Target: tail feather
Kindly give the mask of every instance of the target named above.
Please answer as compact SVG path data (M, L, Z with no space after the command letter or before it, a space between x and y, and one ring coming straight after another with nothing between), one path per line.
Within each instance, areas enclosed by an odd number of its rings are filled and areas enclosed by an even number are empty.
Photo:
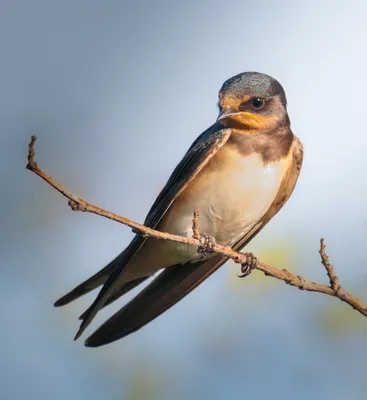
M112 294L104 304L103 307L105 307L113 302L139 285L147 279L150 277L141 277L143 278L138 278L132 281L128 282L119 288L119 290ZM79 318L79 320L83 320L89 309L87 309Z
M88 347L98 347L117 340L141 328L178 302L220 267L228 258L217 255L206 261L201 261L168 267L132 300L111 317L86 340L85 345Z
M73 301L91 291L104 284L108 277L111 271L106 267L94 275L93 276L76 287L71 291L57 300L54 304L55 307L63 306Z
M124 252L122 252L113 260L109 264L94 275L76 287L71 291L59 299L54 303L54 306L57 307L63 306L73 301L91 291L104 284L111 273L119 266L124 255Z

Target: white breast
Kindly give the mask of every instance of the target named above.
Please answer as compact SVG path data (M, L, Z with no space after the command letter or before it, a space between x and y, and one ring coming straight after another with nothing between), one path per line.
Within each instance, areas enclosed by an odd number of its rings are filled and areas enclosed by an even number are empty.
M215 237L220 244L232 244L251 229L262 217L270 207L275 198L285 174L289 166L289 160L286 158L276 162L264 165L261 156L257 154L243 157L232 148L225 146L217 154L210 163L194 180L173 205L174 212L169 212L163 222L162 228L167 231L178 234L192 235L192 226L193 212L195 208L199 209L200 217L201 232L209 234Z
M224 146L211 160L173 203L156 229L176 234L192 236L192 223L194 210L198 208L200 216L200 231L214 236L218 243L231 245L255 227L269 208L274 200L284 177L290 165L291 156L275 163L263 164L261 156L255 154L244 157L237 153L236 149L231 146ZM142 276L146 276L160 269L179 263L197 260L198 256L197 249L193 247L169 241L149 239L126 269L125 279L127 280Z

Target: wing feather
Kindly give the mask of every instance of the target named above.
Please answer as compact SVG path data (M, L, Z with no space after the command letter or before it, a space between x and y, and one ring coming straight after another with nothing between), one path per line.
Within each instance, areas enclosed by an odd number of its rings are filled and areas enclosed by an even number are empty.
M98 347L117 340L139 329L160 315L175 304L199 285L228 260L219 254L203 262L189 263L167 268L141 292L132 300L110 318L86 340L85 345L89 347ZM301 167L303 158L303 146L296 137L293 146L293 161L286 176L283 181L276 197L266 214L250 231L233 246L234 250L239 251L250 242L253 237L257 235L270 220L282 207L289 198L295 187Z
M151 228L155 228L173 202L209 161L213 156L226 142L230 136L231 130L224 128L221 124L216 123L202 134L193 144L187 152L172 174L167 183L157 198L148 214L144 224ZM75 340L79 337L90 323L109 297L112 294L125 267L136 253L140 250L146 240L143 236L137 235L121 255L120 264L109 276L94 302L85 314L79 330L75 336Z

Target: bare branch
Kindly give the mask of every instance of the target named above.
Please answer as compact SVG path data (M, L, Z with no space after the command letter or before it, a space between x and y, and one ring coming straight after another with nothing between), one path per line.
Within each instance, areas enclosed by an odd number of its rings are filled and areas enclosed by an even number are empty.
M47 175L38 165L35 160L35 147L36 137L32 136L29 146L28 163L26 168L33 172L44 180L70 201L67 202L73 211L81 211L96 214L131 227L134 232L159 239L173 241L194 246L200 250L203 245L201 238L199 224L199 212L195 209L193 220L193 237L185 237L158 231L150 228L126 218L88 203L86 200L74 195L65 189L50 176ZM299 275L295 275L284 269L281 270L256 260L253 267L266 275L283 281L287 284L306 291L322 293L331 296L335 297L346 303L366 317L367 317L367 306L363 304L360 300L342 288L326 253L325 248L324 240L320 239L320 251L321 261L326 270L330 282L330 286L316 283L306 279ZM250 253L243 253L234 251L230 248L213 242L213 246L212 251L229 258L242 265L247 265L249 261L253 262L254 256Z

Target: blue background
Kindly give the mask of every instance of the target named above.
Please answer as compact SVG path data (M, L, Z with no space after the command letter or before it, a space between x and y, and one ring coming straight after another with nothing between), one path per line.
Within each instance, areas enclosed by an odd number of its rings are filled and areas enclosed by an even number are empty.
M38 134L37 159L43 168L74 192L96 204L141 222L174 167L195 138L217 118L217 93L223 81L240 72L253 70L270 74L281 82L286 90L292 127L305 145L305 159L301 177L290 202L248 247L261 260L301 274L310 279L328 283L318 255L319 237L326 237L327 250L344 287L367 300L366 245L367 221L366 201L367 137L366 119L367 67L367 7L364 1L174 1L5 1L0 4L0 127L1 187L0 262L1 267L0 399L268 399L367 399L367 320L337 300L318 294L304 293L255 272L249 279L237 280L238 266L229 263L166 314L135 334L106 347L91 349L83 347L83 340L72 342L79 323L77 317L93 300L95 292L65 308L55 309L52 302L110 261L132 238L130 229L93 215L71 212L63 198L25 168L29 135ZM121 305L121 301L102 311L88 330L89 334Z

